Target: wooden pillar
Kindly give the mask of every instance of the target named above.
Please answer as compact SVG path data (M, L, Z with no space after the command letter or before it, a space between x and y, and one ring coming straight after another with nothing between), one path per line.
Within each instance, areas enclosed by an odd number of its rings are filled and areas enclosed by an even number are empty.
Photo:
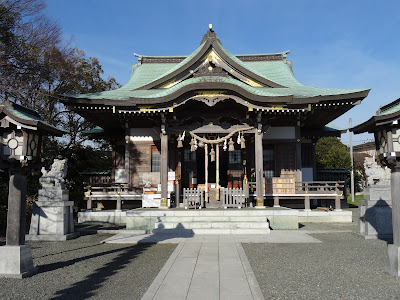
M204 145L205 153L205 202L207 203L209 202L208 195L208 144L205 143Z
M219 181L220 181L219 174L219 146L217 143L216 148L216 200L218 201L220 200Z
M128 133L125 138L125 153L124 158L125 156L124 165L124 166L127 178L128 178L128 184L130 180L129 179L130 160L130 142L129 144L130 138Z
M274 199L274 203L273 207L280 207L280 205L279 196L274 196L273 199Z
M307 211L311 211L310 206L310 197L306 195L305 198L304 202L305 206L305 209L303 210Z
M295 149L296 153L295 162L295 181L298 182L302 182L302 166L301 157L302 159L301 150L301 140L300 127L296 127L295 129L296 137L296 142Z
M168 208L168 199L167 201L168 195L168 135L164 134L161 134L161 170L160 174L161 180L161 208Z
M177 164L175 174L176 178L175 183L175 206L177 209L180 205L180 194L181 170L181 164L182 166L181 159L182 153L179 149L178 151L177 156Z
M118 186L117 198L116 211L121 211L122 204L121 197L121 186Z
M255 160L256 182L256 203L257 207L262 207L264 206L264 202L263 173L263 149L262 140L263 134L261 133L256 132L255 135Z
M340 192L339 187L339 183L336 183L336 189L335 206L335 211L342 211L341 206L341 197L339 195Z
M91 210L92 208L92 197L88 196L90 197L87 197L87 210Z

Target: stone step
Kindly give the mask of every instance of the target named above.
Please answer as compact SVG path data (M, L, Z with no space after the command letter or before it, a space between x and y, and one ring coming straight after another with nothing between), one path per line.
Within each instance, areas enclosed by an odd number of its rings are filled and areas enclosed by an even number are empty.
M263 222L159 222L155 223L155 228L158 229L200 229L209 228L230 229L240 228L245 229L262 229L269 228L269 223L265 221Z
M270 234L270 228L195 228L193 229L153 229L153 234L164 234L173 235L177 237L189 237L196 234L241 234L245 235L254 234Z
M222 216L169 216L157 217L158 222L224 222L222 221L229 222L227 221L236 222L266 222L268 217L264 216L226 216L220 215Z

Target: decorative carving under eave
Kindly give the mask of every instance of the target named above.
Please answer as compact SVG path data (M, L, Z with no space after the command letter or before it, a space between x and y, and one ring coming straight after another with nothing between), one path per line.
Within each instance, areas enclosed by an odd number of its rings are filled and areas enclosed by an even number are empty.
M202 66L197 72L193 74L193 77L210 76L219 76L228 77L229 75L223 68L216 66L211 66L211 64L207 64L207 65Z
M215 105L219 102L229 98L229 97L226 96L210 97L196 96L195 99L202 102L211 107Z

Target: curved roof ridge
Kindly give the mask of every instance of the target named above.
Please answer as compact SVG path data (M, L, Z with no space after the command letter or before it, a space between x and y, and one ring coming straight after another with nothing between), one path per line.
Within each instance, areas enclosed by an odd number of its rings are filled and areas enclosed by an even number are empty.
M134 56L135 56L139 58L161 58L159 59L166 58L186 58L189 56L187 55L160 55L162 56L154 55L143 55L135 53L134 52Z
M243 54L231 54L237 57L240 56L247 56L251 57L258 56L272 56L281 55L284 57L291 52L291 50L288 50L279 52L263 53ZM134 53L134 57L135 56L139 58L161 58L159 59L168 58L186 58L190 55L145 55Z
M393 112L393 110L400 110L400 97L399 99L392 101L392 102L385 105L379 107L378 112L377 110L376 115L385 115Z
M275 81L268 78L263 74L246 65L246 63L242 61L238 58L232 54L226 49L225 49L219 41L216 42L219 47L224 53L226 55L236 63L242 67L246 69L247 69L253 73L258 76L274 83L277 84ZM279 83L278 85L280 85ZM280 87L282 87L281 85Z
M200 45L192 54L188 56L182 61L176 65L171 69L167 72L161 75L152 81L153 82L155 82L167 76L177 70L188 62L201 51L206 43L207 42L204 42L200 44ZM140 86L135 89L138 89L149 84L148 82L147 84L143 84ZM132 75L133 77L133 74Z
M255 54L232 54L237 57L240 56L271 56L282 55L284 57L292 51L290 50L285 51L272 53L263 53Z

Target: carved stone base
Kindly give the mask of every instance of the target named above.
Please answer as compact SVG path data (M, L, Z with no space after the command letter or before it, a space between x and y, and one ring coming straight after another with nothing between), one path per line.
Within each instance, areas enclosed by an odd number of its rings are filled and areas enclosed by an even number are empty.
M386 272L393 276L399 277L400 275L400 247L389 243L388 248L388 260L386 270Z
M23 245L19 246L4 246L0 247L0 277L15 278L22 278L27 277L32 275L36 272L37 268L34 267L31 253L31 249L29 245Z
M36 201L34 204L29 235L25 236L27 240L47 240L51 241L58 240L66 240L75 237L74 233L73 214L73 201ZM38 236L42 236L39 239Z
M359 222L359 234L363 236L366 239L375 239L392 240L393 236L392 219L392 211L391 188L390 186L382 186L372 186L364 190L364 200L359 201L359 211L360 215Z

